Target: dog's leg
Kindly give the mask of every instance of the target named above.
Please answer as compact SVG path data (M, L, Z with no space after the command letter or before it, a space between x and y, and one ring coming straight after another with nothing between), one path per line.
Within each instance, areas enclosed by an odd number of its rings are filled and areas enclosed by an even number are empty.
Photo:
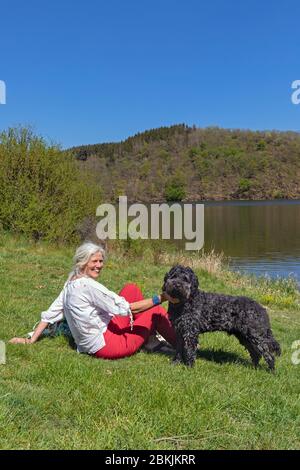
M190 367L192 367L194 364L196 358L198 342L198 334L192 334L189 332L188 334L184 335L183 346L183 360L184 364Z
M255 334L251 335L251 333L247 338L251 343L255 349L265 360L267 364L270 371L274 371L275 369L275 359L273 355L270 351L269 346L267 342L265 337L259 337Z
M176 333L176 350L175 355L173 359L173 364L177 364L183 362L183 340L182 336L178 333Z
M234 333L234 334L239 341L241 345L243 345L248 351L251 357L252 362L255 368L258 366L261 355L257 350L251 343L248 339L246 339L244 335L240 333Z

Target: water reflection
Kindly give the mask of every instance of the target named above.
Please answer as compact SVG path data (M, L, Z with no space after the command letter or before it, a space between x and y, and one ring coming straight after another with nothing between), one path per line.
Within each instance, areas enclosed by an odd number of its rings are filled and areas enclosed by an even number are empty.
M257 275L262 275L266 273L272 277L281 276L286 277L292 274L300 278L300 200L290 201L277 201L239 201L205 202L205 231L205 251L209 251L213 248L217 252L222 252L231 259L231 268L253 273ZM180 249L184 249L186 240L173 240Z
M231 266L236 269L253 273L259 275L268 274L273 277L293 275L300 277L300 201L242 201L244 202L216 203L205 203L205 250L214 248L218 251L222 251L231 258Z
M280 276L286 277L292 274L300 280L300 200L289 201L283 200L274 201L240 201L204 202L205 209L204 214L205 221L204 226L204 250L208 252L213 249L217 252L222 252L229 258L232 268L260 275L267 274L272 277ZM184 250L187 239L170 241L179 248ZM171 215L171 240L174 233L174 219ZM150 215L151 211L149 203L148 208L149 219L148 224L150 234L151 219ZM193 230L197 229L194 223ZM158 223L161 227L162 220ZM203 204L203 201L197 202Z

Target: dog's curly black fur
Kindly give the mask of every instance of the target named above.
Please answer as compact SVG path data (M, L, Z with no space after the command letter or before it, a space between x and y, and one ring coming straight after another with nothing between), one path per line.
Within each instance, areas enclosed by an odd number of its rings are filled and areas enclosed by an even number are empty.
M198 343L198 335L205 332L224 331L231 335L235 335L241 344L249 351L253 363L256 368L262 355L270 370L274 370L275 364L274 354L281 355L280 346L273 336L268 315L265 308L253 300L246 297L225 295L205 292L198 289L199 285L197 276L191 268L178 265L172 268L165 276L162 290L167 293L170 297L179 299L179 303L169 303L168 313L172 324L176 332L176 352L174 362L182 362L186 365L192 366L195 360Z

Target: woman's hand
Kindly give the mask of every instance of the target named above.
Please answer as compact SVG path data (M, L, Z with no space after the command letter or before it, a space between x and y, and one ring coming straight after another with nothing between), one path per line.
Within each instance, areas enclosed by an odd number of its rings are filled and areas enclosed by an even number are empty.
M133 315L134 316L137 314L149 309L153 307L153 302L152 298L148 299L144 299L136 302L130 303L130 308ZM180 302L179 299L173 298L169 296L164 291L159 297L160 303L165 302L163 301L168 301L175 304Z
M36 328L31 338L22 338L18 337L12 338L9 342L9 343L14 344L32 344L36 342L44 330L48 325L48 322L41 321Z
M9 339L9 343L14 344L32 344L31 341L31 339L27 338L23 338L15 337L10 340Z

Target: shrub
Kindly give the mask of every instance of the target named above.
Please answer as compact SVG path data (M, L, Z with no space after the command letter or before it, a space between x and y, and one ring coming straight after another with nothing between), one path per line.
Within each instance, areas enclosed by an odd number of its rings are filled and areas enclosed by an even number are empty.
M167 201L171 202L172 201L182 201L186 196L186 194L184 182L176 177L172 177L167 183L165 189L165 193L164 195Z
M239 188L238 188L240 193L248 192L251 187L251 181L245 178L241 178L239 182Z
M271 195L273 199L283 199L284 197L284 192L282 190L277 189L273 190L273 191Z
M265 150L266 149L266 145L267 145L265 141L264 140L260 140L257 144L256 149L259 151Z
M86 217L95 215L96 206L100 203L100 192L96 184L89 181L88 175L82 176L71 154L67 152L62 152L58 146L48 144L41 138L34 135L30 129L23 128L9 129L9 130L0 134L0 221L4 229L25 234L36 240L43 238L51 241L66 242L78 240L77 226Z

